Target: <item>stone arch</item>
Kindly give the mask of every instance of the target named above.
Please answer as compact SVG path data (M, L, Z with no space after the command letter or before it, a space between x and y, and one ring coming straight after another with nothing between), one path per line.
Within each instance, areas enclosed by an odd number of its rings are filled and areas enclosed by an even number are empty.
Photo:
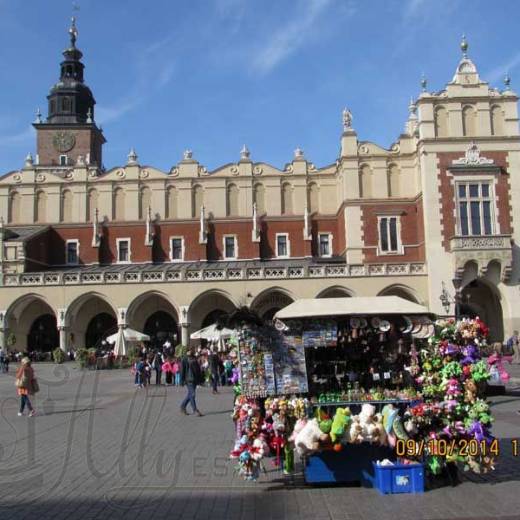
M45 223L47 220L47 194L43 190L39 190L36 194L35 201L35 222L40 223Z
M61 195L61 209L60 213L62 222L72 222L73 200L73 194L70 189L65 189Z
M113 197L113 220L120 221L125 221L125 192L123 187L118 187L114 190Z
M265 201L265 186L261 183L255 183L253 191L253 201L256 205L258 215L264 214L266 212Z
M319 187L316 182L311 182L308 187L308 207L310 213L319 213L320 209L319 191Z
M108 297L103 294L96 292L89 292L78 297L69 304L65 316L65 323L68 327L70 343L76 348L85 347L94 347L97 345L90 345L86 343L87 337L87 333L96 317L103 315L110 315L113 319L110 326L104 318L99 320L102 326L98 329L98 337L107 336L112 331L114 320L117 325L118 311Z
M343 286L336 285L334 286L328 287L320 291L316 296L316 298L331 298L350 297L354 297L355 295L354 291Z
M8 219L8 223L20 223L20 213L21 199L20 195L17 191L13 191L9 194Z
M271 287L261 292L255 297L250 306L252 310L256 312L263 320L271 320L276 312L293 302L296 299L290 291L280 287Z
M440 106L435 109L434 117L435 131L436 137L446 137L449 135L448 124L448 112L444 106Z
M145 219L148 213L148 209L151 205L151 190L148 186L144 186L140 189L139 196L139 219Z
M394 284L386 287L378 293L378 296L397 296L417 304L422 304L422 301L420 297L414 289L406 285L402 284Z
M465 136L475 136L477 133L477 129L476 112L473 106L468 105L463 108L462 112L463 134Z
M209 313L217 309L222 309L225 313L229 313L239 307L239 304L227 291L211 289L201 293L190 303L188 314L192 332L200 329L203 321Z
M290 182L286 182L282 184L282 188L281 192L282 198L281 211L283 215L289 215L293 214L293 188Z
M197 184L193 186L192 191L192 218L198 218L200 215L201 206L204 204L204 195L202 186Z
M499 105L493 105L490 110L491 126L491 131L492 135L504 135L504 117L502 109Z
M179 333L179 311L177 306L166 293L159 291L147 291L134 298L130 303L127 309L127 322L130 327L149 335L151 339L149 344L154 348L161 348L167 339L171 344L175 346L180 338Z
M502 304L502 296L498 287L485 277L478 277L466 284L461 291L461 302L459 310L459 315L473 318L478 315L486 324L489 328L489 342L504 341L503 311Z
M359 190L361 198L372 198L372 171L369 165L365 164L360 167L359 174Z
M389 197L398 197L401 195L400 176L400 171L399 167L395 164L390 164L387 171L388 193Z
M177 218L177 210L178 202L177 198L178 196L177 189L173 186L168 186L166 193L166 217L169 219L173 219Z
M227 186L226 191L226 216L238 216L238 203L239 191L237 185L232 183Z
M93 221L95 216L96 211L98 208L98 193L97 189L93 188L88 191L87 212L87 221Z
M35 293L31 293L18 298L7 308L5 320L9 335L13 333L15 340L15 344L9 348L13 350L24 351L29 349L33 350L37 350L42 347L39 343L44 343L46 347L45 350L49 349L52 344L54 349L59 346L58 334L56 326L56 311L52 305L41 295ZM43 316L51 316L51 321L40 322L45 329L37 331L39 338L38 344L29 345L31 329L34 325Z

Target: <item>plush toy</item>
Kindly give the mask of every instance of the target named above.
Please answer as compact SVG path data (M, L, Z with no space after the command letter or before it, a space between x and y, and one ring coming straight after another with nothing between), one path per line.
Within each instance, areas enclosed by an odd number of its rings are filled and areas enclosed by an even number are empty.
M465 357L461 360L461 364L464 365L471 365L475 363L476 363L479 358L478 349L475 345L471 344L464 346L463 353Z
M350 427L349 434L350 442L355 444L363 442L364 438L363 433L363 428L361 424L358 416L353 416Z
M474 380L472 379L467 379L464 383L464 401L471 404L475 403L476 398L477 394L477 387Z
M332 425L332 420L326 412L323 412L319 407L316 411L316 417L318 421L319 426L322 432L328 434L330 433Z
M359 420L362 430L363 440L373 443L377 428L374 421L375 411L375 406L365 402L362 406L361 412L358 416Z
M393 424L393 430L397 438L401 440L406 440L405 441L409 439L409 437L404 427L401 417L397 416L394 421Z
M314 418L308 421L307 423L297 435L295 441L295 447L297 452L300 456L308 454L319 449L319 441L324 442L330 437L328 435L322 432L318 424L318 420Z
M288 440L292 443L294 443L299 432L303 429L307 422L307 419L303 418L301 418L296 421L293 431Z
M376 414L375 418L374 427L375 425L375 430L373 434L373 442L383 446L387 444L387 437L385 428L383 422L383 418L382 414Z
M382 412L383 425L384 425L386 433L389 434L393 431L393 422L398 413L398 409L392 404L388 404L383 407Z
M344 408L338 407L337 409L331 426L330 435L332 441L334 444L339 437L340 440L343 436L351 420L349 408Z

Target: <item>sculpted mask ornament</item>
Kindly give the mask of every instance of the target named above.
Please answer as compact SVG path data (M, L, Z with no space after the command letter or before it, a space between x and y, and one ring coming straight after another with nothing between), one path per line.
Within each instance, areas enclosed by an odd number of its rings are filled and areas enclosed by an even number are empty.
M53 145L57 151L62 153L70 151L75 145L76 141L75 136L69 132L59 131L54 135L53 140Z

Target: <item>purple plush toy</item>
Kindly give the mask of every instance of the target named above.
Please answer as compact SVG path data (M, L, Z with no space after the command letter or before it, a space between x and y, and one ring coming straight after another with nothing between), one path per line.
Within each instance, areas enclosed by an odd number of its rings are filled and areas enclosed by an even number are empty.
M478 350L476 346L472 344L468 344L470 345L465 346L463 350L463 353L465 357L461 360L461 364L463 365L474 364L480 358Z

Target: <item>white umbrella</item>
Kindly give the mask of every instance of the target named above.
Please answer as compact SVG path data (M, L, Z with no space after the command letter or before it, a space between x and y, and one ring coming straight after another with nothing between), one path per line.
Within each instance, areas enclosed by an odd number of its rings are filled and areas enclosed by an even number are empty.
M115 356L118 357L126 356L127 352L127 348L125 336L122 332L123 329L120 329L117 334L117 339L116 337L115 345L113 351Z
M119 334L121 334L121 329L124 335L124 339L128 342L135 342L148 341L150 340L150 336L132 329L130 328L119 329L119 331L106 338L107 343L116 343Z
M228 328L218 329L216 323L211 325L193 333L190 336L191 339L204 339L210 341L218 341L224 339L230 338L234 334L234 330Z

